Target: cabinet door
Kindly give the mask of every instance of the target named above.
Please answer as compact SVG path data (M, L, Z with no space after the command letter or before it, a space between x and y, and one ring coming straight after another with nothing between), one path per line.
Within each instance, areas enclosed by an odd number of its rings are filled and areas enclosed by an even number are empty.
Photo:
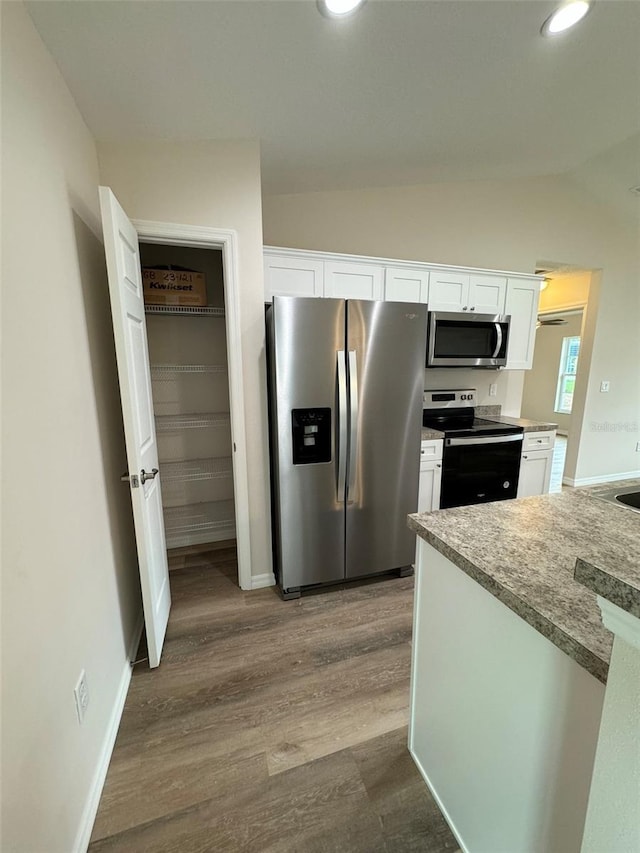
M531 369L533 361L538 307L540 291L540 282L536 280L509 279L507 283L507 291L505 305L505 314L511 315L511 320L506 369Z
M436 462L422 462L420 470L418 504L418 512L429 512L440 508L441 477L442 471L442 463L438 461Z
M265 302L271 302L274 296L294 296L321 297L323 293L324 262L303 258L294 258L287 256L264 255L264 272Z
M488 314L492 315L504 313L507 282L506 277L486 275L471 275L469 290L469 310L478 314Z
M454 312L468 310L469 282L470 276L465 273L449 273L431 272L429 286L429 311L449 311Z
M519 498L536 495L547 494L549 491L553 458L553 450L545 451L531 451L522 454L520 468L517 496Z
M324 297L336 298L372 300L383 300L383 270L381 266L343 262L325 262Z
M404 302L427 303L428 299L429 272L424 270L414 270L407 268L386 268L385 275L384 301Z

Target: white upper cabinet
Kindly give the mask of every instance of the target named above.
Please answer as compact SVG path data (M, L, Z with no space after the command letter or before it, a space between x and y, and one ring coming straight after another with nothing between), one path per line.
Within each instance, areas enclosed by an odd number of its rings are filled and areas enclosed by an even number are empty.
M384 301L401 302L427 303L429 291L429 271L422 269L400 268L387 267L385 271L384 288Z
M429 286L429 311L461 312L468 309L469 281L470 277L468 273L445 273L439 272L431 272Z
M479 314L495 315L504 313L507 284L507 280L505 276L485 275L470 275L469 288L469 311Z
M300 257L265 255L264 266L265 301L271 302L274 296L293 296L322 297L324 293L324 265L322 261Z
M382 259L271 247L264 248L265 301L270 302L276 295L389 301L427 304L430 311L493 315L504 314L512 315L506 367L510 369L528 369L532 367L540 284L540 278L521 275L498 274L488 271L429 265L411 261L386 261Z
M511 316L506 369L528 369L532 367L535 342L537 313L540 293L540 281L536 279L509 279L507 285L506 303L504 313Z
M433 311L465 312L481 314L500 314L504 312L507 281L506 277L487 274L449 273L432 272L429 287L429 309Z
M383 287L384 271L383 267L371 264L363 264L327 261L324 265L324 296L331 298L358 299L367 300L383 300Z

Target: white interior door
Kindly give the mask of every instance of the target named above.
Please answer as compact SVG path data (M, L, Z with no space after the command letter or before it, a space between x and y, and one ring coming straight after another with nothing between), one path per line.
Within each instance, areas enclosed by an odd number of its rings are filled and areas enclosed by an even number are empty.
M125 437L144 612L150 667L159 665L171 604L155 426L137 232L109 188L100 186L100 198L119 380L124 422Z

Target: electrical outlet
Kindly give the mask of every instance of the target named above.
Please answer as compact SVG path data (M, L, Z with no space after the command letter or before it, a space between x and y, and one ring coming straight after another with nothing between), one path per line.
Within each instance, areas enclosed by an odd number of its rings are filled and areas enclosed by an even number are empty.
M636 443L636 452L640 452L640 441Z
M85 671L83 670L80 674L76 685L74 689L74 692L76 707L79 723L82 724L89 704L89 696Z
M610 386L610 382L608 381L601 381L600 388L600 392L609 392Z
M489 396L493 397L497 396L497 383L491 383L489 387Z

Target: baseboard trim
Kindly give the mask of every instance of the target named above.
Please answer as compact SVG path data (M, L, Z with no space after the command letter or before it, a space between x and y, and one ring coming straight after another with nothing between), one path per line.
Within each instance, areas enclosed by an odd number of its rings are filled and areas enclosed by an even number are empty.
M274 572L269 572L252 576L251 581L251 590L274 586L276 583Z
M429 790L432 796L436 802L441 813L448 825L451 831L459 845L462 853L469 853L468 849L463 841L461 836L457 829L446 808L442 802L434 786L429 778L420 761L413 750L410 745L409 751L418 770Z
M73 848L74 853L85 853L88 848L111 758L132 675L132 662L135 658L144 626L144 616L141 612L129 646L127 657L123 669L104 740L101 753L85 805Z
M640 470L630 472L618 473L586 478L575 478L563 477L563 484L575 487L580 487L584 486L602 484L636 478L640 478Z

